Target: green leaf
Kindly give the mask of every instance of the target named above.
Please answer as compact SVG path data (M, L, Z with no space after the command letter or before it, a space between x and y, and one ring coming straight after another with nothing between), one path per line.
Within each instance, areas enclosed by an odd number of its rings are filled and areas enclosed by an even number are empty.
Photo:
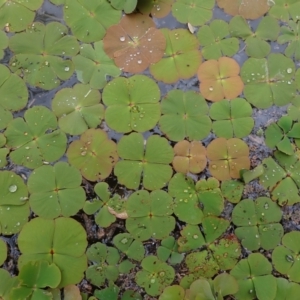
M30 212L28 202L26 201L28 198L28 193L27 188L22 179L22 178L11 171L0 171L0 184L1 188L0 205L0 232L4 235L9 235L17 233L21 230L25 223L27 223Z
M173 286L166 287L161 295L160 294L159 300L183 300L185 295L185 291L182 287L177 285L173 285Z
M67 27L57 22L51 22L46 25L41 23L35 22L24 32L16 34L10 39L9 45L10 49L14 52L14 56L10 59L10 67L12 71L21 76L22 76L24 81L33 86L40 87L47 90L50 90L59 86L62 80L66 80L71 77L74 71L74 67L71 60L62 58L65 56L74 56L79 50L79 46L75 37L68 35L68 31Z
M150 71L154 78L158 80L162 81L166 83L174 83L180 79L188 79L195 75L196 72L201 61L201 55L198 49L199 43L196 37L190 34L190 32L184 29L180 29L170 30L165 28L160 30L164 35L167 43L164 56L159 62L155 63L150 66Z
M167 237L161 241L161 245L157 249L157 254L158 258L162 261L168 261L172 265L180 263L184 258L184 254L182 254L178 253L178 244L174 237L172 236L168 236L170 237Z
M87 253L87 257L89 261L93 263L86 271L86 277L93 285L100 286L104 284L106 279L113 282L117 280L119 273L117 266L116 266L120 258L117 248L109 247L99 242L94 244L93 244L88 248Z
M107 108L105 114L105 119L109 127L118 132L125 133L133 131L144 132L153 128L154 128L160 117L160 107L159 103L160 95L160 91L155 81L143 75L136 75L129 78L120 77L113 80L104 88L103 95L103 101Z
M290 17L296 22L299 18L300 3L296 0L278 0L273 3L272 2L272 6L268 14L282 21L287 22L289 21Z
M274 104L278 106L283 106L291 102L294 97L296 89L296 85L293 78L295 74L295 66L292 60L279 53L271 53L268 57L268 59L264 59L249 58L243 65L241 69L241 77L245 84L244 91L245 98L254 106L261 109L267 108Z
M54 113L58 118L59 127L65 132L72 135L80 135L90 128L96 128L104 118L104 107L100 102L101 96L99 91L93 90L87 85L77 84L72 88L64 88L57 92L52 102L52 109Z
M124 0L126 1L120 0L110 0L111 5L116 9L120 10L124 10L125 13L128 14L132 13L135 9L137 5L138 0Z
M118 10L112 9L111 5L107 0L103 0L92 3L80 0L66 0L63 10L64 12L64 19L66 23L70 28L75 37L81 41L87 43L96 42L102 40L105 35L107 29L114 24L118 23L121 18L122 12Z
M0 67L0 94L2 95L0 100L1 122L1 129L5 128L10 120L12 120L12 115L6 110L15 111L20 110L26 106L28 97L28 93L27 88L25 84L21 78L14 74L11 74L8 68L1 64Z
M85 200L85 193L84 188L80 187L82 180L80 172L75 167L71 166L64 162L59 162L52 166L42 166L34 170L31 174L28 180L28 189L30 194L29 203L34 213L41 217L48 219L53 219L62 216L68 217L74 215L83 207Z
M0 271L0 298L1 296L3 300L11 300L10 293L13 288L17 286L19 282L17 277L11 277L9 273L4 269L1 268Z
M276 296L274 300L297 300L299 296L300 290L300 285L292 282L289 282L287 279L283 278L278 278L276 279L277 283L277 291Z
M147 240L151 237L158 239L162 239L168 236L171 231L175 229L175 220L173 216L171 216L173 212L173 199L166 192L158 190L154 191L150 194L146 190L142 190L133 193L127 200L126 209L128 216L126 220L126 227L129 232L135 238L142 241Z
M23 2L19 0L13 2L13 6L9 1L1 1L0 8L0 27L3 28L4 26L8 27L8 32L16 32L24 30L28 25L32 23L35 17L35 11L43 4L43 0L31 0L27 2ZM22 16L22 18L19 17Z
M209 134L211 127L211 121L207 114L208 114L208 106L204 98L199 94L193 91L184 92L180 90L171 90L162 101L161 106L162 115L159 122L159 125L162 132L167 135L170 140L176 141L180 141L186 138L190 140L200 140L204 138Z
M166 17L169 13L173 4L174 0L144 0L142 1L138 1L138 3L137 8L140 13L148 15L151 14L152 17L157 18L162 18Z
M85 84L89 84L91 88L96 89L102 89L107 83L108 76L117 77L121 74L120 69L114 64L113 60L108 57L104 51L103 46L103 41L98 41L100 42L95 42L93 46L89 44L82 44L80 47L80 54L73 57L73 62L75 66L75 70L77 75L77 79L81 82Z
M132 133L129 135L121 138L118 144L118 153L121 159L116 165L114 171L115 174L118 178L118 182L125 185L128 189L135 189L139 187L141 179L141 176L144 176L142 180L144 188L151 190L159 189L166 185L172 175L172 168L168 165L172 162L174 154L173 150L166 139L155 135L150 136L145 143L142 134L136 133Z
M250 104L244 99L237 98L230 101L226 100L222 100L218 102L212 104L210 108L210 116L213 121L212 128L215 134L219 137L230 138L234 137L241 138L248 136L251 132L254 126L254 121L252 117L252 109Z
M0 239L0 266L4 263L7 257L7 247L6 242L2 239Z
M181 235L177 241L177 242L179 246L178 251L181 252L186 252L197 249L206 244L203 236L198 226L197 225L193 225L187 224L180 232Z
M109 176L111 172L113 167L118 159L116 148L116 144L112 140L108 139L107 133L100 129L89 129L81 135L80 139L72 142L69 147L67 151L67 156L70 164L79 169L83 177L91 181L95 181L98 179L104 179Z
M244 184L242 182L233 180L222 181L221 188L222 194L226 200L227 199L229 202L233 203L237 203L241 200L244 188Z
M5 135L7 139L7 145L13 149L10 153L10 157L14 163L33 169L39 167L45 162L52 162L58 160L65 152L67 141L66 135L59 130L57 130L57 121L55 115L47 108L43 106L34 106L26 111L23 118L19 117L10 122L5 132Z
M171 284L174 279L175 275L174 269L167 264L158 260L156 256L151 255L144 258L141 265L143 269L136 273L135 279L137 284L145 289L148 295L152 296L156 296L161 295L164 289Z
M222 20L213 20L208 27L208 25L201 26L197 34L200 44L202 47L202 52L201 52L203 56L206 60L211 59L218 59L222 56L228 56L230 57L237 53L239 46L239 42L237 38L229 38L229 28L228 23Z
M242 243L244 247L251 251L257 250L260 248L267 250L274 249L279 244L284 232L282 225L279 224L282 214L280 207L270 199L265 197L260 197L255 200L247 199L243 200L236 205L232 213L232 222L237 226L235 233Z
M1 30L0 31L0 58L1 60L4 56L4 48L5 50L8 46L8 41L9 41L7 36L5 32Z
M22 255L19 257L18 264L19 269L29 262L44 260L57 265L61 272L61 281L59 285L59 288L72 284L78 283L82 280L84 272L87 266L87 259L84 253L87 245L86 233L83 227L75 220L68 218L61 217L54 220L47 220L37 217L24 226L18 238L18 245Z

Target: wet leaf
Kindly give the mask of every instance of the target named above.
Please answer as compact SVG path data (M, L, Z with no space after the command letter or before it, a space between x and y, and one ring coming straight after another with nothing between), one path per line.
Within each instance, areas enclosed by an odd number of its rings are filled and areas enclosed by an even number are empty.
M299 42L300 36L300 24L293 21L289 21L287 25L289 26L282 26L280 32L281 33L279 37L278 38L278 42L279 44L283 44L288 43L288 44L285 50L285 55L289 57L294 57L296 61L297 60L300 60L300 40ZM297 17L300 18L300 16Z
M27 188L22 179L22 178L11 171L0 171L0 184L1 188L0 203L0 232L4 235L9 235L17 233L21 230L25 223L27 223L30 212L28 202L25 200L28 200L28 193Z
M198 225L194 225L188 224L180 231L180 236L177 241L179 248L178 246L178 251L182 253L182 252L186 252L200 248L204 245L205 245L205 240L200 230Z
M30 195L29 201L32 211L37 215L46 219L53 219L62 216L69 217L75 215L83 207L85 200L85 191L81 186L82 178L80 172L75 167L71 166L64 162L59 162L52 166L42 166L34 170L28 179L28 188Z
M71 60L63 58L66 56L75 56L79 50L78 42L74 36L69 36L67 27L57 22L51 22L46 25L38 22L35 22L24 32L16 34L10 39L9 46L14 54L10 61L9 65L12 71L21 76L22 76L24 81L33 86L40 87L47 90L50 90L59 86L62 80L66 80L71 77L74 71L74 66Z
M113 247L109 247L102 243L98 242L93 244L88 248L87 252L87 256L88 260L93 264L87 268L86 273L86 278L94 285L98 287L103 286L106 280L113 282L117 280L119 273L117 266L120 257L119 253L117 249Z
M181 263L181 262L184 258L184 254L178 253L178 244L174 237L173 236L169 236L167 237L161 241L161 245L157 249L157 254L158 258L162 261L167 261L169 264L173 265Z
M109 140L107 134L103 130L99 129L89 129L81 135L80 139L72 142L69 147L67 151L67 156L70 164L79 169L83 177L91 181L96 181L99 179L104 179L109 176L114 166L118 159L116 148L116 144L111 140Z
M169 84L174 83L180 79L188 79L195 75L197 71L198 67L201 62L201 54L199 50L199 43L196 37L189 32L188 30L184 29L179 29L171 30L164 28L160 30L164 34L166 41L166 47L164 55L159 62L155 63L150 66L150 71L153 76L156 80L162 81Z
M128 219L126 219L126 228L132 236L138 240L144 241L149 239L152 237L156 239L162 239L168 236L175 227L175 220L173 216L171 216L173 212L173 198L164 191L153 191L150 195L145 189L134 193L128 198L126 207L128 215Z
M276 19L272 17L268 16L262 18L255 31L255 32L251 30L251 28L245 19L241 16L236 16L230 20L229 29L231 36L241 38L245 40L246 46L246 51L247 55L256 58L262 58L266 56L270 53L271 49L270 41L276 41L279 34L280 27Z
M7 36L5 32L1 30L0 31L0 58L1 60L4 56L4 51L8 46L8 41L9 41Z
M275 298L277 288L276 283L276 278L272 275L272 266L266 257L259 253L252 253L245 259L240 260L230 273L237 281L239 286L239 290L235 295L236 300L251 300L256 298L260 300L269 300Z
M296 283L292 282L289 282L287 279L283 278L278 278L276 279L277 283L277 291L276 296L274 300L297 300L299 296L300 290L300 285Z
M291 102L296 91L296 85L294 81L295 70L295 66L292 60L279 53L271 53L268 57L268 59L263 58L263 59L250 58L246 60L241 69L241 76L245 85L244 94L248 102L258 108L262 109L267 108L274 104L278 106L283 106Z
M92 90L89 85L76 84L73 88L64 88L57 92L52 101L52 109L54 113L58 118L59 127L65 132L72 135L79 135L85 132L89 128L96 128L101 122L104 117L104 108L102 104L100 104L101 96L100 92L96 90Z
M246 143L240 139L234 138L226 140L225 138L219 138L214 140L208 145L207 150L207 157L209 161L209 170L212 175L213 176L222 181L224 180L228 180L232 178L240 178L240 170L245 169L250 169L249 149Z
M202 172L205 168L207 163L206 154L206 150L204 146L203 146L201 142L194 141L190 143L185 140L178 143L174 146L174 151L175 155L172 163L175 171L181 173L185 174L189 172L196 174Z
M2 168L7 165L7 156L9 152L9 149L3 146L7 145L6 144L6 139L3 133L0 133L0 168ZM1 115L0 113L0 117L1 119Z
M156 296L161 295L164 289L171 284L175 276L175 272L173 268L164 262L161 262L156 256L150 255L143 260L141 265L143 269L136 274L135 279L137 284L145 289L148 295L152 296Z
M141 133L132 133L129 135L121 138L118 144L118 153L121 159L116 165L114 169L114 173L117 177L120 184L124 184L128 189L136 189L139 187L142 176L142 183L145 189L152 190L159 189L166 185L173 173L172 168L168 165L172 162L174 155L173 150L166 139L156 135L152 135L145 141Z
M10 122L5 132L5 135L7 139L7 146L11 148L10 157L14 163L33 169L39 167L45 162L53 162L59 159L65 152L67 141L66 135L64 133L57 129L57 121L55 115L47 108L43 106L34 106L26 111L23 118L19 117Z
M299 232L295 231L290 232L285 234L282 239L282 245L275 248L272 254L272 261L276 270L282 274L287 275L290 281L300 282L299 269L300 271L300 264L298 258L298 254L300 250L299 237Z
M190 140L200 140L206 137L209 133L211 129L211 121L207 114L208 114L208 106L204 98L199 94L193 91L184 92L180 90L172 90L162 99L161 108L162 115L159 121L159 125L162 132L167 135L168 138L173 141L180 141L186 138Z
M166 17L169 13L173 4L174 0L139 0L138 3L137 7L140 12L144 14L152 14L150 15L156 18L162 18Z
M107 0L103 0L94 2L90 2L79 0L66 0L63 10L64 14L64 19L66 23L70 28L72 32L77 39L85 43L96 42L102 40L106 33L107 29L113 25L118 23L121 18L122 12L119 10L113 9L109 2Z
M9 296L13 299L20 299L20 297L29 297L32 299L42 297L42 299L52 299L52 295L51 292L42 289L46 287L56 288L59 284L61 280L61 273L58 267L54 263L50 263L44 260L29 262L23 265L18 276L20 282L18 287L13 288Z
M46 260L47 262L56 264L62 273L61 281L58 287L60 288L72 284L79 283L83 277L83 273L87 267L87 259L84 253L87 246L86 233L83 227L76 221L74 219L61 217L54 220L47 220L37 217L24 226L18 237L18 245L21 252L18 262L18 268L20 269L29 262L33 262L41 260Z
M275 156L276 162L273 158L269 157L263 160L262 162L264 169L264 174L260 176L260 184L265 188L270 190L272 200L277 201L279 205L292 205L300 201L300 197L298 193L300 182L300 163L299 158L296 153L290 156L275 150Z
M110 58L114 59L115 64L125 72L138 73L143 71L148 68L150 64L158 62L162 58L166 45L166 41L162 32L155 28L155 24L150 17L139 14L134 14L132 15L127 15L123 17L119 24L110 27L107 31L107 33L103 40L104 46L104 50Z
M209 60L200 65L197 74L200 81L200 91L204 98L214 102L219 101L225 98L228 99L233 99L240 95L243 90L244 85L239 75L240 69L239 65L234 59L226 57L222 57L217 60Z
M226 13L233 16L238 15L240 15L247 19L253 19L251 20L257 19L265 14L270 8L271 4L270 0L217 0L217 3L220 8L224 9L225 13Z
M177 0L172 6L172 11L173 15L179 22L184 23L189 23L195 26L200 26L205 24L211 19L213 14L212 10L215 4L215 0L205 0L207 1L199 0Z
M299 13L300 7L300 3L296 0L278 0L274 1L275 0L271 1L272 6L268 14L282 21L287 22L288 22L291 17L294 21L296 21L300 18Z
M133 131L144 132L153 128L154 128L160 117L160 107L159 103L160 95L160 91L155 81L144 75L136 75L129 78L120 77L113 80L104 88L103 95L103 101L107 108L105 114L105 118L107 125L117 132L125 133Z
M254 126L254 121L252 117L252 109L250 104L246 100L239 98L237 98L230 101L226 100L222 100L218 102L212 104L210 108L210 117L214 121L212 125L213 132L219 137L230 138L234 137L241 138L248 136L252 130Z
M244 188L244 184L242 182L233 180L222 181L221 188L222 194L226 200L227 200L232 203L237 203L241 200Z
M1 64L0 67L0 91L1 97L0 101L1 121L1 129L5 128L10 120L12 119L11 115L8 111L16 111L20 110L26 106L28 97L28 93L26 85L21 78L14 74L11 74L8 68Z
M6 243L3 239L0 239L0 266L2 266L2 265L5 261L7 257L7 249L8 251ZM0 295L1 297L1 293Z
M11 2L9 1L1 1L0 8L0 27L3 28L4 26L8 27L9 32L17 32L26 29L27 25L31 24L35 17L35 12L42 4L44 0L32 0L24 2L19 0Z
M228 23L222 20L214 20L208 25L201 26L197 34L199 40L202 47L202 51L201 52L203 56L206 60L213 59L218 59L222 56L233 56L238 51L239 47L239 42L237 38L233 37L229 37L229 28Z
M270 199L265 197L259 197L254 201L251 199L245 199L236 205L232 213L232 221L237 227L234 232L240 240L245 248L251 251L257 250L260 248L267 250L274 249L279 244L284 232L282 225L279 223L282 217L282 213L280 207Z
M104 51L103 46L103 41L98 41L100 42L95 42L93 46L89 44L82 44L80 47L80 53L73 57L73 62L75 66L75 70L77 75L77 79L81 82L85 84L89 84L91 88L96 89L102 89L107 83L108 76L117 77L121 74L121 70L114 64L113 60L108 57Z

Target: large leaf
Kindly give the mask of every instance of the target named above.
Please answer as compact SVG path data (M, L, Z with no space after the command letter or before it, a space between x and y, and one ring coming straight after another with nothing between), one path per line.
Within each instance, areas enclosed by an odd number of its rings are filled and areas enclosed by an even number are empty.
M59 287L63 287L71 284L75 284L81 281L83 277L83 273L87 266L87 259L85 253L86 245L87 247L86 233L83 227L76 221L70 218L61 217L54 220L48 220L40 218L36 218L32 220L24 226L18 238L18 245L21 252L18 262L19 269L31 261L45 260L49 262L57 265L61 272L62 277L60 282Z
M99 129L89 129L81 135L80 139L72 142L69 147L67 151L67 156L70 164L79 169L83 177L91 181L95 181L98 179L104 179L109 176L111 172L113 167L118 159L116 148L116 144L111 140L109 140L107 134L103 130Z
M57 130L57 121L55 115L47 108L43 106L34 106L26 111L23 118L19 117L10 122L5 132L5 135L7 139L7 145L13 149L11 150L10 157L14 163L25 166L32 169L41 166L45 162L53 162L59 159L65 152L67 141L66 135L59 130Z
M271 53L268 57L268 59L263 58L263 59L250 58L246 60L241 69L241 76L245 85L244 92L245 98L253 105L261 109L267 108L274 104L278 106L283 106L291 102L296 91L296 85L294 81L295 70L295 66L292 60L279 53Z
M234 59L226 57L222 57L217 60L209 60L200 65L197 74L200 81L200 91L203 96L208 100L215 102L224 99L233 99L240 95L243 90L244 85L239 75L240 69L239 65Z
M155 135L150 136L145 142L142 134L136 133L132 133L129 135L121 138L118 144L118 153L121 159L116 165L114 171L115 174L118 178L118 182L125 185L128 189L135 189L139 187L142 176L143 177L142 182L145 189L152 190L159 189L166 185L172 175L172 168L168 165L172 162L174 154L173 150L166 139Z
M109 2L106 0L95 1L83 0L66 0L63 11L64 11L64 19L66 23L71 29L72 33L81 41L87 43L96 42L102 40L105 35L107 29L114 24L118 23L121 17L122 13L120 10L113 9Z
M173 15L179 22L184 23L189 23L195 26L200 26L205 24L211 19L213 14L212 10L213 10L215 4L215 0L205 0L207 1L199 0L177 0L172 6L172 11Z
M235 16L236 15L240 15L246 18L247 19L256 19L262 16L270 9L270 4L271 6L273 2L271 2L267 0L254 0L250 1L246 0L217 0L217 3L220 8L224 9L224 11L228 14Z
M104 87L107 82L108 76L117 77L121 74L120 69L114 64L113 60L108 57L104 51L103 46L103 41L98 41L100 42L95 42L93 46L89 44L82 44L80 47L80 54L73 57L73 62L75 66L75 70L77 75L77 79L81 82L85 84L89 84L91 88L96 89L100 89Z
M154 78L158 80L162 81L166 83L175 83L179 79L188 79L192 77L196 72L201 61L201 55L198 49L199 45L198 39L188 31L184 29L180 29L170 30L165 28L160 30L164 35L167 43L164 55L160 61L150 66L150 71Z
M79 171L74 167L70 166L64 162L59 162L52 166L42 166L34 170L34 171L30 176L28 180L28 187L30 194L29 203L34 213L41 217L48 219L53 219L59 216L64 216L68 217L74 215L83 207L85 199L85 194L84 189L80 187L82 179Z
M34 23L24 32L16 34L10 39L9 46L15 55L10 59L10 68L17 74L23 77L24 80L31 85L39 87L48 90L52 89L60 85L61 80L67 80L73 74L74 68L72 60L62 58L65 56L73 56L78 52L79 48L77 40L74 36L69 36L67 27L57 22L51 22L46 25L37 22Z
M104 88L103 95L103 101L107 108L105 114L105 119L109 127L118 132L126 133L131 131L144 132L153 128L156 124L160 116L160 107L159 103L160 95L160 90L156 83L151 79L143 75L136 75L129 78L117 78L113 80Z
M155 28L155 24L150 17L139 14L134 14L132 15L124 16L118 25L111 26L108 30L106 35L103 40L104 44L104 49L108 56L114 60L116 65L126 72L137 73L144 71L152 63L158 62L163 56L166 45L166 41L164 35L159 30Z
M208 106L204 98L199 94L193 91L184 92L180 90L171 90L162 101L161 106L162 115L159 122L160 130L171 140L176 141L180 141L186 138L190 140L200 140L204 138L209 134L211 127L211 119L207 116L208 112Z
M96 128L101 122L104 117L104 108L102 104L100 104L101 96L99 91L91 89L88 85L77 84L72 88L65 88L60 90L55 96L52 102L52 109L54 113L58 118L59 127L65 132L72 135L79 135L85 132L89 128Z
M31 24L35 17L35 12L42 4L44 0L32 0L28 1L16 0L10 1L2 0L0 3L0 26L2 29L6 25L8 31L13 32L17 32L26 29L27 25Z

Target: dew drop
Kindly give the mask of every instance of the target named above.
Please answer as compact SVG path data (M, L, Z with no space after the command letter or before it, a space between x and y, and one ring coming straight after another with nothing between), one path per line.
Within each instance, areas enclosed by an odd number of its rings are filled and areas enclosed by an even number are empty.
M211 87L210 86L209 91L213 91L213 87Z
M15 185L11 185L9 188L9 192L13 193L17 191L17 186Z
M155 283L155 279L154 278L149 281L153 284Z
M64 69L67 73L70 69L69 67L65 67Z
M121 38L120 36L120 41L123 42L125 41L125 37L123 35Z
M291 74L292 72L292 68L288 68L287 71L287 73Z
M142 63L142 60L138 60L137 63L140 64Z

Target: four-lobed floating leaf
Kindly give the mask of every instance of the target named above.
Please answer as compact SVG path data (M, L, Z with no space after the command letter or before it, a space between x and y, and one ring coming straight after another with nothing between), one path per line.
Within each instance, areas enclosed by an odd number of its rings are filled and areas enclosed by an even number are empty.
M160 106L159 102L160 98L160 91L158 85L151 79L144 75L135 75L129 78L120 77L113 80L103 89L103 102L107 107L105 113L105 121L109 127L118 132L125 133L133 131L144 132L153 128L154 128L158 121L160 116Z
M46 25L35 21L25 32L15 34L14 36L10 38L9 47L15 55L11 58L9 65L12 71L23 78L23 80L32 86L40 87L47 90L50 90L59 86L62 80L66 80L71 77L74 71L74 66L71 60L63 58L66 56L73 56L77 54L79 50L79 46L75 37L68 35L68 31L67 27L60 23L56 22L51 22Z
M270 199L265 197L259 197L254 201L251 199L244 199L236 205L232 213L232 221L237 227L235 231L236 236L240 239L243 246L251 251L257 250L260 248L267 250L274 249L279 244L284 232L282 225L279 223L281 219L282 215L280 207Z
M117 177L120 184L124 184L128 189L137 189L139 186L142 178L142 183L145 189L152 190L159 189L166 185L173 173L171 166L169 165L172 161L174 156L173 150L166 139L156 135L151 135L145 142L143 135L139 133L131 133L130 135L124 136L121 138L117 146L118 154L122 160L118 161L114 169L114 173Z
M250 104L246 100L239 98L231 100L222 100L211 105L209 114L213 121L212 128L213 132L219 137L227 138L227 139L232 137L241 138L245 137L249 135L254 126L254 121L252 117L252 109Z
M213 59L217 60L222 56L228 56L230 57L237 53L239 46L239 40L234 37L229 37L229 28L228 23L222 20L214 20L208 25L200 26L197 36L201 46L203 47L201 52L203 56L206 60Z
M211 127L211 121L207 114L208 114L208 106L204 98L198 93L191 91L184 92L180 90L172 90L162 99L161 108L162 115L159 121L160 130L172 141L180 141L186 138L189 140L200 140L206 137L210 133Z
M91 88L96 89L102 89L107 83L108 76L117 77L121 74L121 70L115 65L112 59L108 57L103 48L103 41L98 41L100 42L95 42L93 46L89 44L82 44L80 47L80 53L72 58L75 68L77 79L81 82L85 84L89 84Z
M166 28L160 29L166 40L166 48L163 56L159 61L155 63L150 66L150 71L153 76L156 80L160 80L166 83L174 83L180 79L188 79L192 77L197 71L198 67L201 62L201 54L199 50L199 43L196 37L187 30L181 29L170 30Z
M65 152L67 144L67 139L65 134L61 130L57 129L57 120L53 112L52 112L47 108L43 106L35 106L25 111L24 118L19 117L12 120L4 133L7 139L7 146L11 148L10 157L13 162L31 169L37 168L45 162L53 162L62 157Z
M91 181L96 181L99 179L104 179L109 176L111 172L113 167L118 159L118 155L116 149L116 145L113 141L108 139L107 133L100 129L89 129L81 135L80 139L72 142L69 147L67 151L67 156L70 164L79 169L83 177Z
M174 153L175 155L172 163L173 167L176 172L185 174L189 172L195 174L202 172L205 168L207 163L206 154L206 149L201 142L195 141L189 142L184 140L177 143L174 147Z
M96 42L102 40L106 33L107 29L111 27L113 24L117 24L122 16L122 12L119 10L113 9L109 2L106 0L91 2L87 0L66 0L63 8L64 14L64 20L69 27L76 38L82 42L87 43Z
M272 6L269 11L269 15L270 15L284 22L288 22L291 17L296 22L299 18L300 3L296 0L278 0L273 3L272 1Z
M46 219L53 219L60 216L69 217L74 215L83 207L85 200L85 191L81 186L82 178L80 172L74 167L69 165L65 162L59 162L52 166L42 166L34 170L28 179L28 190L30 194L29 203L32 210L35 214Z
M157 254L158 258L162 261L166 261L172 265L179 264L184 258L184 254L178 252L178 244L174 237L173 236L169 236L167 237L161 241L161 245L157 248Z
M224 180L228 180L232 178L240 178L240 170L245 169L250 169L249 148L245 142L241 140L236 138L232 138L227 140L224 138L217 138L210 143L207 147L207 157L209 161L209 170L212 175L213 176L222 181Z
M175 229L175 219L172 215L173 211L173 199L169 194L161 190L157 190L150 193L144 190L140 190L133 193L127 200L126 209L128 216L126 220L126 228L132 236L138 240L145 241L152 237L156 239L162 239L168 236L171 231Z
M102 104L100 104L101 96L100 92L91 88L89 85L76 84L73 88L64 88L57 92L52 101L52 109L58 120L59 127L66 133L73 135L80 135L90 128L96 128L104 118L104 108Z
M200 81L200 91L204 98L211 101L215 102L219 101L223 99L233 99L240 95L243 91L244 85L239 75L240 69L239 65L234 59L226 57L221 57L217 60L208 60L201 64L198 70L197 74Z
M241 76L245 85L243 93L248 102L258 108L263 109L267 108L274 104L278 106L283 106L289 103L293 100L296 90L296 85L294 81L295 71L295 65L293 61L282 54L278 53L272 53L266 58L259 59L255 58L250 58L246 60L241 69Z
M163 56L166 45L166 40L162 32L157 29L154 22L150 17L140 14L133 14L131 15L127 15L122 18L119 24L110 27L107 31L107 33L103 40L104 46L104 50L110 58L114 59L115 64L125 72L138 73L143 71L148 68L150 64L158 62Z

